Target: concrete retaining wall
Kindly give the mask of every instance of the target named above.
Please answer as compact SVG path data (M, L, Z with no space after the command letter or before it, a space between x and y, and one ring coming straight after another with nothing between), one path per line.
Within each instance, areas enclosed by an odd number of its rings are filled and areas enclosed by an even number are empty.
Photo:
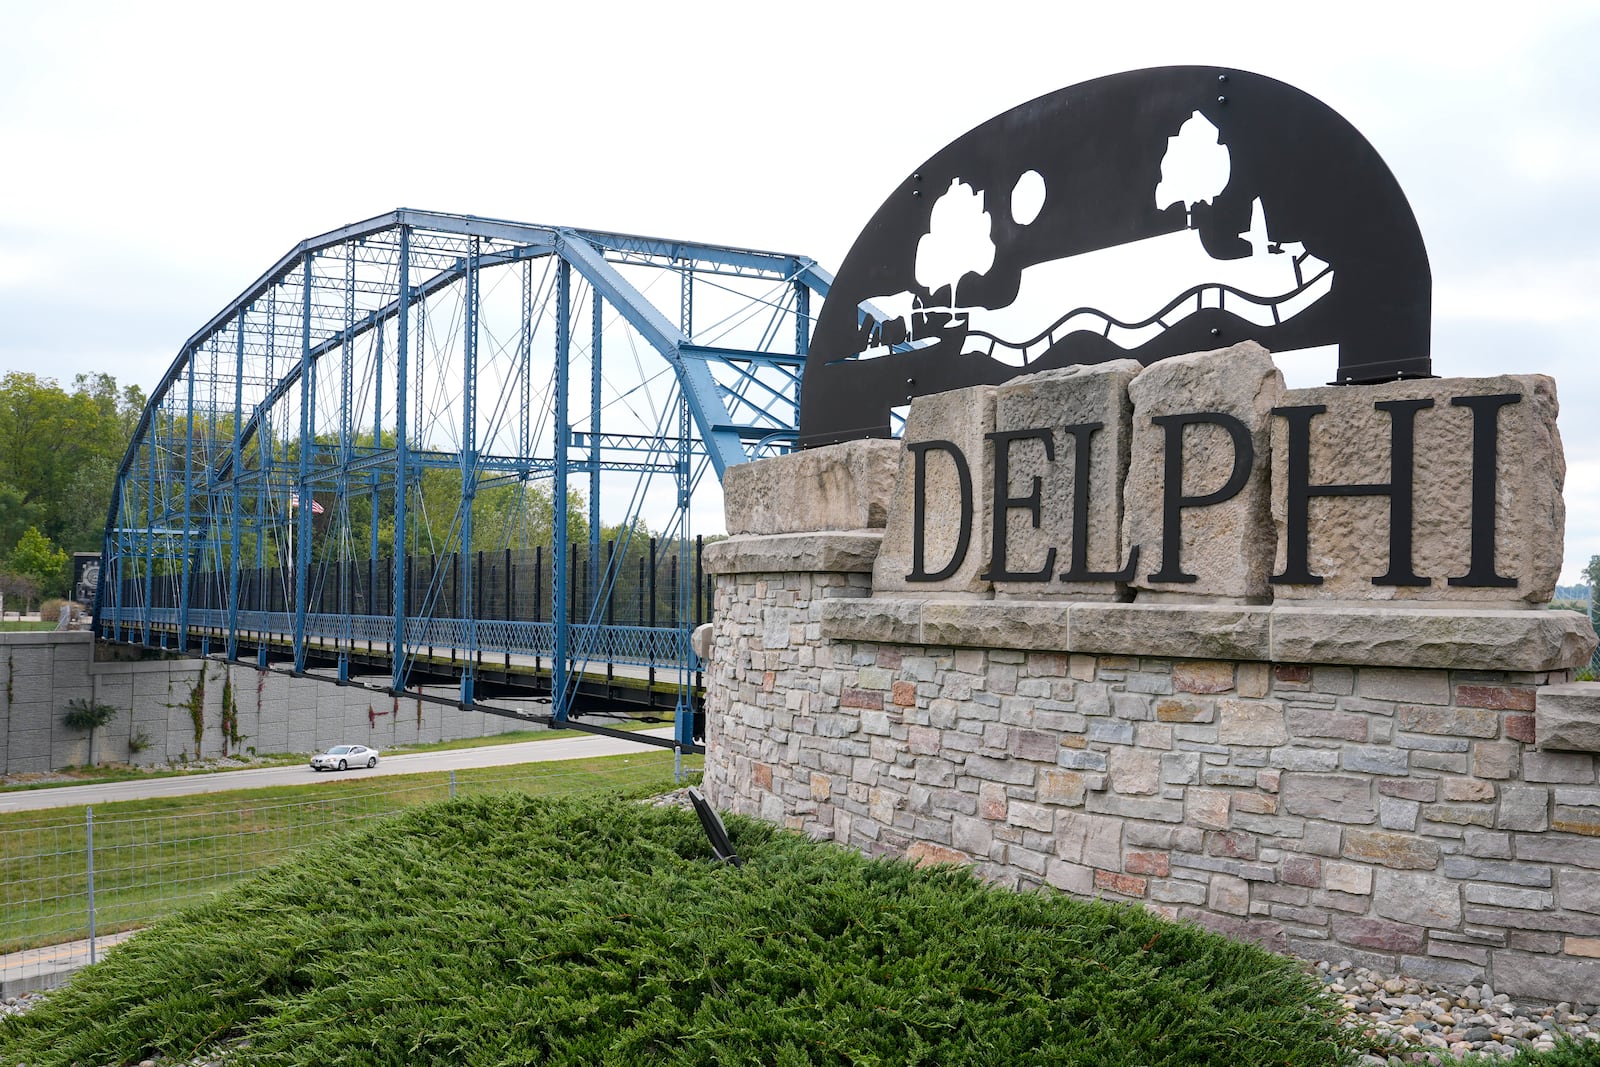
M381 749L401 744L481 736L525 728L514 720L410 698L395 698L357 687L340 687L325 681L188 658L135 661L95 661L93 634L43 632L0 634L0 774L43 772L89 762L89 738L84 732L68 730L61 721L71 699L91 699L111 705L120 713L94 736L95 761L148 765L245 753L309 752L340 743L360 743ZM140 752L132 751L136 738L148 742Z

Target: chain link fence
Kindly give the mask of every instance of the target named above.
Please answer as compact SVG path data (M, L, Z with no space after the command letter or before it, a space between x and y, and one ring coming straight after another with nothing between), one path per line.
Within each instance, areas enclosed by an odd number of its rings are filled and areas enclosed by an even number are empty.
M256 795L236 792L88 807L11 813L0 831L0 997L56 983L63 974L94 959L130 931L193 904L333 836L421 804L457 797L515 790L535 795L566 796L667 788L699 768L700 760L657 749L623 757L539 763L259 790Z

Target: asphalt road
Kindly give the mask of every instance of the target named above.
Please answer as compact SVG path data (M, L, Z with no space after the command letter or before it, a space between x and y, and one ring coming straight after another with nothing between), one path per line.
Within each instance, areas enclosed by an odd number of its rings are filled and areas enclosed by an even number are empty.
M0 813L275 786L310 784L364 778L658 751L645 745L605 736L574 737L382 757L377 768L332 772L314 772L306 764L72 786L0 792ZM672 737L671 727L640 732L653 737Z

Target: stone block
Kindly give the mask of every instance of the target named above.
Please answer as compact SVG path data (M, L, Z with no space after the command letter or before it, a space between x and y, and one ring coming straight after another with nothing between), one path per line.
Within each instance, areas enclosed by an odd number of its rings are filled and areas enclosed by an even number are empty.
M1495 859L1510 859L1513 855L1510 834L1475 830L1466 830L1463 835L1463 850L1467 856Z
M1535 739L1540 748L1592 753L1600 751L1600 683L1581 682L1542 687L1537 690L1537 708L1535 718Z
M1417 926L1378 919L1354 917L1341 915L1332 918L1332 931L1334 939L1342 943L1385 952L1420 952L1425 942L1425 931Z
M873 593L907 593L927 596L959 594L988 596L992 586L982 575L989 571L992 489L992 452L986 435L995 430L995 386L975 386L917 397L912 404L902 439L903 447L881 548L873 568ZM922 468L924 515L917 515L914 504L919 464ZM962 467L943 446L919 452L916 445L942 441L960 451ZM912 576L941 575L938 579L912 580ZM971 520L965 527L958 520L963 514ZM922 537L920 559L917 544L918 529Z
M1408 773L1409 759L1406 750L1394 747L1347 745L1341 749L1341 767L1347 771L1387 775L1404 775Z
M952 845L970 855L981 857L988 855L993 845L993 823L983 819L957 814L952 817Z
M1468 952L1470 958L1462 962L1454 962L1438 959L1433 955L1402 955L1399 972L1448 989L1461 989L1470 984L1481 983L1485 975L1484 966L1485 960L1477 958L1478 952ZM1438 952L1438 946L1430 943L1429 953Z
M1492 783L1473 779L1449 778L1442 780L1443 800L1455 802L1479 802L1490 801L1495 798L1496 788Z
M1386 830L1416 831L1421 805L1415 801L1380 795L1378 803L1379 824Z
M1161 781L1168 784L1185 785L1198 784L1200 779L1201 754L1188 752L1167 753L1161 757Z
M1107 870L1122 870L1122 819L1075 812L1060 812L1056 820L1055 843L1057 857L1067 861Z
M1291 885L1315 888L1322 884L1323 861L1315 857L1300 855L1285 856L1279 868L1279 877L1281 882Z
M1563 839L1545 835L1517 835L1515 842L1516 859L1537 862L1548 862L1600 870L1600 840L1567 838Z
M1592 1003L1595 989L1600 989L1600 960L1564 959L1547 955L1498 950L1492 953L1492 980L1495 991L1546 1004L1583 1000Z
M1037 523L1030 507L1009 508L1003 517L1005 569L1013 573L1039 572L1045 580L994 580L996 599L1068 596L1080 599L1124 599L1125 583L1104 579L1059 580L1070 571L1108 575L1122 570L1126 559L1121 545L1122 493L1130 452L1132 408L1127 389L1142 368L1136 360L1117 360L1101 364L1063 368L1015 378L995 388L993 425L996 433L1048 430L1053 459L1047 459L1046 440L1040 437L1017 437L1004 446L997 440L992 448L1007 447L1008 497L1026 498L1036 478L1039 486ZM1085 508L1085 544L1080 547L1073 542L1075 510L1081 500ZM1087 448L1086 486L1077 486L1078 448ZM1071 427L1097 423L1100 428L1088 433L1069 432ZM989 527L974 533L992 541Z
M1157 751L1120 747L1108 752L1108 780L1111 790L1124 795L1150 795L1157 791L1161 775L1161 753Z
M1234 663L1222 661L1180 661L1173 664L1172 680L1175 691L1186 693L1211 694L1228 692L1234 688Z
M1304 522L1304 561L1321 582L1280 582L1273 589L1280 600L1369 600L1544 604L1552 597L1561 562L1565 511L1561 492L1566 468L1556 425L1555 381L1543 375L1505 375L1496 377L1423 379L1349 387L1323 387L1285 392L1282 408L1322 408L1304 424L1309 450L1307 471L1290 470L1291 417L1274 418L1272 425L1272 510L1277 536L1275 574L1285 571L1290 523ZM1311 486L1391 484L1392 435L1405 422L1414 432L1410 469L1412 521L1410 560L1390 560L1389 495L1313 496L1303 515L1290 516L1287 490L1293 475ZM1484 582L1450 584L1473 570L1474 489L1493 477L1493 514L1476 517L1494 523L1494 559L1481 561ZM1475 471L1474 437L1480 422L1496 429L1496 470ZM1500 407L1474 408L1457 402L1459 398L1516 395L1520 400ZM1425 577L1427 584L1383 584L1385 574ZM1374 407L1381 403L1419 406L1403 413ZM1494 575L1516 580L1513 587L1485 584Z
M1354 895L1366 895L1372 892L1374 873L1373 868L1345 863L1329 862L1323 864L1324 878L1324 886L1327 890L1341 892Z
M1414 777L1414 779L1403 779L1403 777L1390 777L1378 783L1378 792L1385 797L1401 797L1407 800L1420 800L1424 803L1434 803L1438 798L1438 780L1431 777Z
M1358 686L1360 695L1367 699L1412 703L1444 705L1450 703L1451 695L1448 676L1434 670L1391 669L1379 667L1369 667L1360 672Z
M1045 878L1046 882L1057 889L1082 896L1089 896L1094 890L1094 869L1077 863L1053 859L1048 864Z
M1074 807L1083 805L1086 789L1086 777L1082 772L1054 769L1040 770L1036 787L1038 800L1042 803L1060 806Z
M1348 776L1310 773L1286 773L1282 776L1280 793L1283 810L1287 813L1342 823L1371 823L1377 818L1372 799L1371 782L1367 779Z
M1224 699L1219 701L1218 740L1220 744L1270 747L1284 745L1288 738L1283 707L1279 702Z
M1094 874L1094 882L1096 889L1102 890L1125 896L1143 897L1147 887L1147 878L1135 875L1097 869Z
M1389 668L1548 670L1564 669L1586 663L1594 644L1593 629L1584 617L1576 612L1389 608L1361 610L1302 607L1290 603L1273 606L1270 658L1325 663L1363 663ZM1441 677L1439 704L1448 702L1448 686Z
M797 452L728 468L723 481L724 509L728 532L733 535L764 535L822 531L844 531L884 527L900 459L901 443L892 440L864 439Z
M1226 874L1217 874L1212 877L1209 887L1207 904L1212 910L1235 915L1247 915L1249 907L1249 885L1244 879Z
M1540 783L1589 785L1595 781L1596 757L1586 754L1530 750L1522 753L1522 771L1525 781Z
M1125 492L1124 545L1141 547L1141 556L1133 584L1137 589L1200 596L1265 599L1272 594L1267 582L1274 537L1270 521L1267 479L1271 412L1284 394L1283 379L1265 349L1249 341L1231 348L1164 359L1143 371L1128 387L1134 407L1131 459ZM1236 473L1243 475L1242 485L1221 502L1171 508L1179 520L1169 532L1163 522L1164 500L1202 499L1229 487ZM1218 413L1242 428L1243 448L1238 450L1229 430L1215 422L1179 423L1165 420L1198 412ZM1182 453L1183 485L1165 487L1168 442ZM1195 581L1174 580L1178 575L1195 575Z
M1075 651L1117 655L1134 655L1202 659L1265 659L1269 645L1271 612L1268 608L1205 604L1169 604L1156 602L1127 604L1077 603L1071 613L1071 648Z
M1124 868L1129 874L1150 875L1164 878L1170 874L1170 858L1165 852L1152 852L1130 851L1124 854Z
M1550 825L1553 830L1584 835L1591 837L1600 837L1600 809L1589 807L1576 807L1557 803L1554 807Z
M1589 958L1600 958L1600 938L1568 937L1564 939L1563 949L1568 955Z
M1167 723L1208 723L1214 721L1215 707L1212 702L1185 698L1172 697L1156 701L1156 721Z
M864 573L871 570L882 540L881 531L844 533L826 532L762 536L740 536L706 545L702 557L705 570L711 574L722 575L800 572L805 573Z
M922 640L922 602L890 598L834 598L824 601L821 607L820 636L827 639L845 641L890 642L905 644L920 644ZM707 554L716 546L707 546ZM725 541L716 545L729 544Z
M1230 813L1231 801L1228 793L1218 790L1191 789L1186 791L1184 802L1185 821L1192 826L1205 829L1227 829L1230 824Z
M1398 726L1403 731L1461 737L1495 738L1500 733L1499 714L1491 710L1466 708L1455 708L1402 704L1396 709Z
M1269 761L1273 767L1286 771L1331 771L1337 768L1339 761L1339 752L1334 749L1304 748L1288 746L1274 749L1269 754Z
M1365 715L1317 707L1300 707L1290 706L1286 714L1289 733L1295 737L1330 738L1354 742L1366 742L1368 738L1368 719Z
M1554 892L1544 889L1515 887L1497 884L1471 883L1465 886L1465 896L1468 903L1500 907L1542 911L1554 908Z
M1520 760L1524 753L1521 745L1508 742L1480 742L1472 745L1472 775L1484 779L1506 779L1514 777L1517 773ZM1525 754L1531 757L1538 754L1530 751ZM1420 766L1424 764L1421 760L1413 760ZM1436 769L1453 769L1445 766Z
M1461 889L1452 879L1435 875L1406 873L1392 870L1377 870L1374 897L1374 909L1379 916L1418 926L1454 928L1460 924L1462 916Z
M922 641L929 645L1007 649L1033 649L1056 650L1069 647L1070 607L1068 602L1006 602L930 601L922 607ZM873 603L883 602L881 598L874 598Z
M1437 868L1440 856L1440 847L1436 843L1397 833L1350 829L1345 832L1342 854L1347 858L1371 862L1395 869L1414 870L1431 870Z
M1549 824L1549 789L1508 785L1502 788L1496 825L1499 829L1532 832L1545 831Z
M1561 871L1558 888L1558 899L1561 908L1592 913L1600 914L1600 873L1568 869Z

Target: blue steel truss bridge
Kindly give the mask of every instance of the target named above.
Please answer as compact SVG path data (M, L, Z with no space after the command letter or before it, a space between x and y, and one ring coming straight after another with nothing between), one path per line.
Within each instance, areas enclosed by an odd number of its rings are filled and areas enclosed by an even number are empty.
M225 659L552 723L593 728L593 711L672 714L676 744L694 750L699 686L690 632L711 613L691 504L731 466L794 448L814 297L825 297L832 278L805 256L403 209L301 242L192 335L152 394L115 481L94 612L100 639Z

